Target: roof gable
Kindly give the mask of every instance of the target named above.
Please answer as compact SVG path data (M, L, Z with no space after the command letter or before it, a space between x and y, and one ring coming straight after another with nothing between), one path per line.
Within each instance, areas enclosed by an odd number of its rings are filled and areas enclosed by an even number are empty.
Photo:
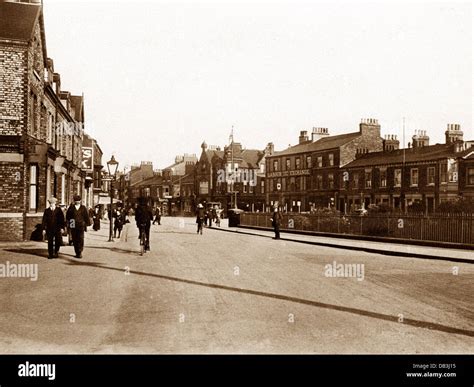
M0 38L15 40L30 41L34 33L34 28L40 14L41 6L36 4L31 4L7 2L0 2Z

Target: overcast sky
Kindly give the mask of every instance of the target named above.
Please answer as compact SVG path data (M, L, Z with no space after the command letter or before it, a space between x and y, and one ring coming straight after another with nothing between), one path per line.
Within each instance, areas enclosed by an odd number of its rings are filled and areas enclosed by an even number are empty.
M382 134L402 134L402 118L406 117L406 143L416 129L428 130L431 143L443 142L447 123L460 123L468 139L473 139L473 116L472 5L460 2L439 3L406 1L397 3L291 2L168 2L44 0L45 27L48 56L54 59L55 71L61 73L62 89L77 94L84 93L86 125L90 134L98 140L107 162L113 152L120 163L120 169L143 160L153 161L154 168L162 168L172 163L176 154L195 153L199 156L201 142L223 146L228 142L232 124L235 129L235 139L245 147L262 149L272 140L277 150L296 144L300 130L311 130L313 126L327 127L332 135L357 130L361 118L378 118L382 126Z

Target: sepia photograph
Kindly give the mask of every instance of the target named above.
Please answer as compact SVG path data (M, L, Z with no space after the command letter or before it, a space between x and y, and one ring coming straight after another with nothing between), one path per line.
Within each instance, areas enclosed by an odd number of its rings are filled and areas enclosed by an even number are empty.
M433 382L455 385L466 372L463 362L474 354L474 193L473 66L473 4L466 1L249 1L0 0L0 358L13 360L17 379L53 383L61 367L48 356L85 355L98 363L103 355L258 355L310 356L347 355L407 356L396 377L410 384ZM409 356L441 356L430 362Z

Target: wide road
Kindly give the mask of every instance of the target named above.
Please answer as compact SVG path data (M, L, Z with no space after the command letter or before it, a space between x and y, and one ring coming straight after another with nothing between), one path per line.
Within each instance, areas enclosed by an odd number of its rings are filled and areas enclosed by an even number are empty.
M103 223L100 232L88 231L83 260L74 259L72 247L63 247L59 259L47 260L46 243L0 244L0 264L38 264L38 281L21 278L0 278L0 353L472 353L474 349L474 265L436 260L405 258L315 246L248 235L242 235L206 228L202 236L196 234L194 220L189 218L164 218L161 226L152 226L152 251L143 257L138 254L137 231L132 223L117 242L107 242L107 224ZM360 264L364 275L359 278L329 277L325 266L329 265Z

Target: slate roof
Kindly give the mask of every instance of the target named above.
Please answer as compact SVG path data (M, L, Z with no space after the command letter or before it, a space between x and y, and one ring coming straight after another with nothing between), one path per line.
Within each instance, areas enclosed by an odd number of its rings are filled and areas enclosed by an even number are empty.
M385 152L376 152L368 153L351 162L344 167L347 168L395 164L408 163L430 160L434 160L451 157L456 157L460 155L455 153L453 145L449 144L436 144L436 145L414 148L402 149Z
M360 136L362 134L359 132L354 132L350 133L324 137L316 141L307 141L303 143L290 147L282 151L275 152L272 156L282 156L303 153L314 152L332 149L337 148L347 143Z
M258 167L258 163L265 153L259 150L249 149L244 149L241 153L241 157L243 158L243 162L239 165L243 168L257 169Z

